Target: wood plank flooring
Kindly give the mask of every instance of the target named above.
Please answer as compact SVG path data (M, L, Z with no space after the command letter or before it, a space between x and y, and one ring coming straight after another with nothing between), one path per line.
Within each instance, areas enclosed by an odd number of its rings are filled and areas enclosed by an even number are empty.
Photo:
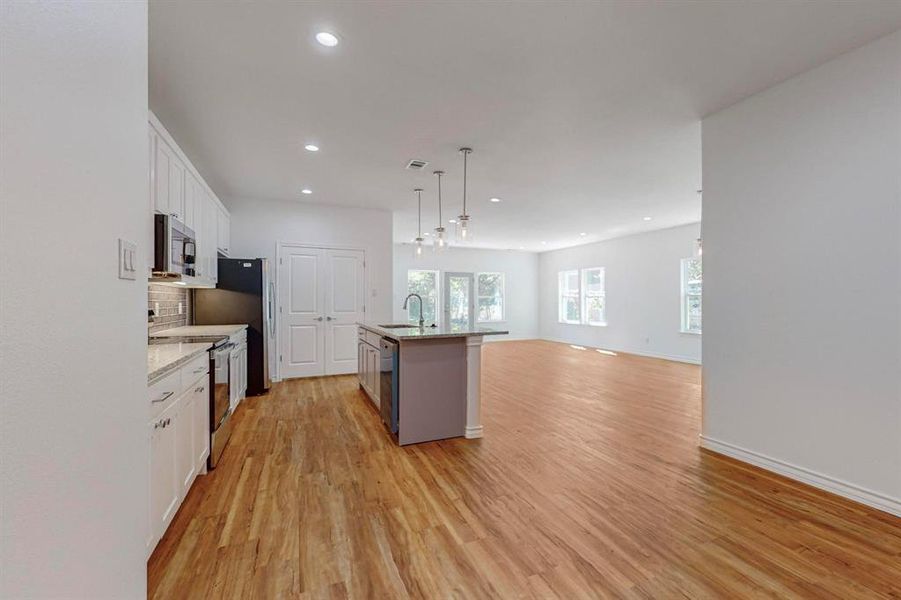
M448 440L403 448L392 445L352 375L277 383L269 395L245 400L236 416L236 432L218 469L198 481L147 565L151 598L750 598L901 598L901 520L698 448L701 374L696 366L625 355L611 356L545 341L491 343L483 347L483 440Z

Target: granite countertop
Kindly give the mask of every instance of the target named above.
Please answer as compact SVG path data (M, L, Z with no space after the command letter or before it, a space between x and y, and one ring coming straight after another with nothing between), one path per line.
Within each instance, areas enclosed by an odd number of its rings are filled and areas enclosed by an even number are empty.
M399 341L406 341L427 339L466 337L509 334L507 330L498 330L482 327L452 327L445 326L431 327L427 326L422 329L415 325L401 328L387 328L371 323L358 323L359 326L382 336Z
M247 328L247 324L231 324L227 325L203 325L185 326L177 327L156 332L149 334L151 338L179 337L216 336L231 336Z
M194 358L208 351L213 344L209 342L202 343L188 343L154 344L148 346L148 385L180 367Z

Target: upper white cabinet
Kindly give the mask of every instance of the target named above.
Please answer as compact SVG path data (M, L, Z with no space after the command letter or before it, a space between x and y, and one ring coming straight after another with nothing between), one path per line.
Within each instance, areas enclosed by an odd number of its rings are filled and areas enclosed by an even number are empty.
M152 111L149 115L149 152L150 204L152 213L172 215L194 231L196 244L196 276L182 280L190 287L211 287L216 285L218 252L228 256L230 239L230 215L178 146ZM153 233L152 218L147 256L150 270L153 264Z
M217 249L228 257L229 252L230 234L230 215L224 208L219 210L218 217L218 242Z

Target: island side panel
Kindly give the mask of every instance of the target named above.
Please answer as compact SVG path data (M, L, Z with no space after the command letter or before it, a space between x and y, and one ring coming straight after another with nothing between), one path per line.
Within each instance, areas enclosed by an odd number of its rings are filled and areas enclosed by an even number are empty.
M400 374L398 443L402 445L463 436L465 432L467 403L467 378L465 337L411 341L402 341L400 345Z

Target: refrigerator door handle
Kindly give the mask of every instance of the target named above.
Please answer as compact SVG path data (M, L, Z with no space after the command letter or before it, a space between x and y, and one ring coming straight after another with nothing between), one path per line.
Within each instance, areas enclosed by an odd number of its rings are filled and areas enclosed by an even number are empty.
M275 335L275 313L274 309L275 303L275 287L273 282L269 282L269 301L268 305L269 313L269 324L270 334Z

